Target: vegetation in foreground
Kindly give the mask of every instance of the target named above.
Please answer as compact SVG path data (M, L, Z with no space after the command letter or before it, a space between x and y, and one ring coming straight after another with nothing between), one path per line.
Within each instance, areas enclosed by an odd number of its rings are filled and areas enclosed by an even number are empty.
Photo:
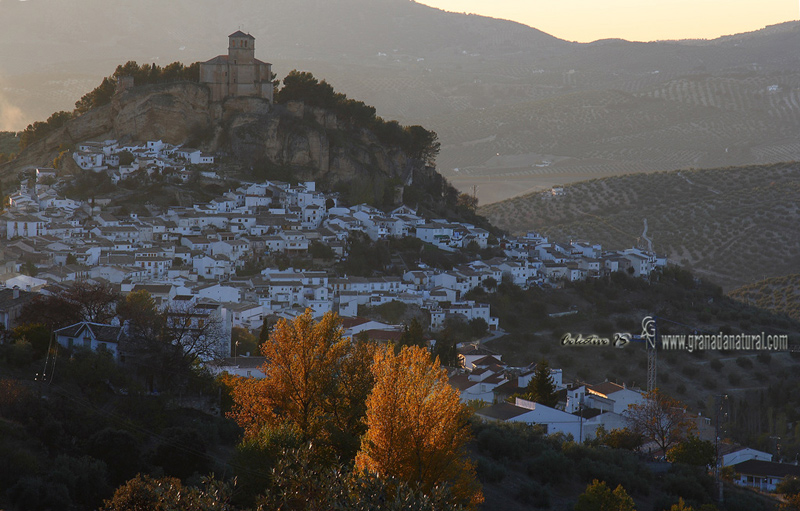
M439 509L476 508L484 498L486 508L520 509L524 508L583 509L598 499L634 503L640 509L669 509L681 499L694 508L711 503L711 485L700 460L681 453L702 451L690 446L676 452L676 465L665 475L652 474L633 451L637 445L626 432L601 433L594 444L581 445L562 435L545 435L535 427L467 421L466 411L438 365L421 347L380 348L362 339L345 340L333 315L316 322L307 314L292 322L280 321L260 347L271 362L262 381L226 377L215 381L192 366L185 367L181 390L149 394L142 376L116 365L108 354L79 351L60 354L58 369L33 382L30 376L43 362L20 357L27 344L45 345L31 324L13 333L14 343L3 346L1 361L5 376L0 383L0 451L10 463L0 468L1 502L10 509L41 509L70 506L74 509L134 510L136 503L163 509ZM750 495L744 500L730 501L725 509L771 509L769 501ZM186 406L212 410L220 392L231 419L223 419ZM107 314L104 301L83 299L82 313ZM671 446L694 441L684 433L671 437Z

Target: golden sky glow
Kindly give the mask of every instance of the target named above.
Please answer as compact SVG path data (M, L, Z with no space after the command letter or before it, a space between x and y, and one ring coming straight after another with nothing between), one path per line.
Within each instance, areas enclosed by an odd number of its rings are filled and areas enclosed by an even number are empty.
M756 30L765 26L798 19L800 15L799 0L602 0L598 1L578 0L417 0L421 3L449 11L473 13L518 21L565 40L586 42L607 38L621 38L633 41L646 41L670 39L709 38Z

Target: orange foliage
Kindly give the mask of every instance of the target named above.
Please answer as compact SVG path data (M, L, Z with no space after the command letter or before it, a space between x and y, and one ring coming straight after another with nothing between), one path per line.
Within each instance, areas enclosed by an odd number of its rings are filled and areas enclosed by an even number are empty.
M393 477L405 482L425 493L429 493L435 486L448 485L455 503L474 508L483 501L482 491L476 477L473 463L466 457L465 446L472 436L467 421L470 412L460 402L458 391L449 385L447 376L438 359L432 362L427 350L417 347L404 347L396 356L390 347L377 352L372 368L376 383L367 401L366 417L368 429L361 442L361 449L355 458L358 469L376 474L381 477Z
M0 415L2 415L2 410L15 404L24 398L29 398L32 394L30 390L17 381L9 379L0 379Z
M230 414L245 431L246 436L254 437L266 426L275 426L288 423L297 429L304 439L336 444L341 448L341 454L354 453L357 447L357 439L364 430L362 419L367 395L372 385L372 377L368 367L375 351L371 344L353 343L343 335L338 316L329 312L318 322L312 318L311 309L291 322L280 320L260 350L267 360L261 369L266 375L263 380L229 378L234 407Z
M687 438L696 428L695 424L687 414L684 405L656 389L645 394L645 399L643 403L629 405L627 419L632 427L633 431L656 443L665 454L670 447Z

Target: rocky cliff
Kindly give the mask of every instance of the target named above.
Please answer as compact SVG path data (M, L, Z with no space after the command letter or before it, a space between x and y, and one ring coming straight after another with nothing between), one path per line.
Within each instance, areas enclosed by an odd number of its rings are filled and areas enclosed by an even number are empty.
M373 132L339 120L334 113L298 102L291 102L285 105L270 105L264 100L252 98L233 98L221 103L210 102L208 88L198 83L181 82L137 87L116 95L110 103L81 115L25 149L16 160L0 168L0 176L6 176L32 166L49 166L59 152L73 149L77 143L89 140L116 139L122 141L162 140L174 144L188 144L209 151L221 150L234 156L244 165L269 176L270 172L305 180L318 180L333 186L346 182L357 182L378 191L388 183L409 184L415 172L427 173L423 162L408 155L402 149L381 143Z
M334 114L321 108L307 106L300 102L290 102L285 105L276 105L269 113L247 120L240 120L229 129L229 146L232 152L244 161L291 170L298 179L318 180L331 184L354 181L382 181L391 180L397 184L410 184L414 172L424 169L423 163L407 154L402 149L381 143L375 134L368 130L343 122Z

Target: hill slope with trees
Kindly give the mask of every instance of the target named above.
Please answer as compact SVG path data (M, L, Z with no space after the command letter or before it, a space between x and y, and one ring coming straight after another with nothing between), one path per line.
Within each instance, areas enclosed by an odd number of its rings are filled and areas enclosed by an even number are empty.
M557 241L583 240L599 243L606 249L622 249L634 246L648 247L650 241L653 250L730 290L752 281L794 273L800 262L800 235L797 204L800 199L800 165L793 163L773 165L636 174L585 181L566 186L562 195L540 192L483 207L478 210L499 227L516 233L537 230Z

